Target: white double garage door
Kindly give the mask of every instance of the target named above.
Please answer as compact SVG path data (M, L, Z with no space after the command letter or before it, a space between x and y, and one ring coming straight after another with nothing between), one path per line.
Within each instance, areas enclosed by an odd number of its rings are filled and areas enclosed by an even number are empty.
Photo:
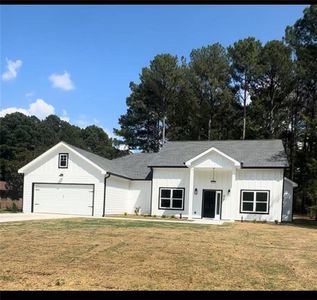
M33 207L33 212L38 213L47 213L66 214L91 216L93 215L94 195L94 185L88 184L65 184L43 183L33 183L33 199L32 203Z

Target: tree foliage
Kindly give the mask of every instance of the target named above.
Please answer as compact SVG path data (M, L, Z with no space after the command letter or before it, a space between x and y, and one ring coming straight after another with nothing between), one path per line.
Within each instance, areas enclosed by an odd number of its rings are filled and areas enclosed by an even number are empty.
M57 143L61 141L77 146L102 156L110 159L125 154L125 153L112 146L112 139L100 128L96 126L89 126L84 129L79 128L64 121L53 115L48 116L45 120L41 121L34 116L29 117L19 112L5 115L0 118L0 179L6 181L13 193L13 197L22 197L23 176L17 173L18 169Z
M148 67L143 69L140 75L140 83L130 83L131 94L127 99L127 113L122 115L119 120L120 128L115 131L131 149L138 149L146 151L158 151L164 142L163 135L169 140L273 139L278 138L282 139L290 162L290 167L286 175L298 182L303 205L312 205L316 200L317 119L317 45L317 5L312 5L304 10L303 17L296 21L294 25L287 27L282 41L273 40L263 44L254 37L247 37L234 43L226 49L218 43L191 50L189 62L169 54L156 55Z

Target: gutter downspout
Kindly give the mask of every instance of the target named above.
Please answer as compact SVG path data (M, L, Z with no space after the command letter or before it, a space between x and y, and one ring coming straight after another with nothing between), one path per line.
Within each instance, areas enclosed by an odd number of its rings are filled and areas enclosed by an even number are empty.
M104 192L103 207L103 215L101 216L105 217L105 213L106 197L106 182L107 178L108 178L112 175L108 173L106 177L105 175L104 182Z

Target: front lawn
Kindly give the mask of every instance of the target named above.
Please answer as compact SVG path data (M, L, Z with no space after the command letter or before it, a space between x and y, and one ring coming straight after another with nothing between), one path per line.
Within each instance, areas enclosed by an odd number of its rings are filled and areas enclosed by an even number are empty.
M306 290L317 290L317 225L286 225L241 223L225 224L220 226L121 220L76 218L55 220L6 223L0 224L0 289L5 290L29 289L56 290L155 290Z

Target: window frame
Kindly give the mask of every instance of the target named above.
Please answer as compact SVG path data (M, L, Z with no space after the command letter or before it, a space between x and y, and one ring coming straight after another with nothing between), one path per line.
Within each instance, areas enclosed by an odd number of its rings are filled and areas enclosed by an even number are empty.
M69 164L69 153L59 153L58 158L58 168L61 169L67 169ZM61 159L62 155L66 155L66 166L61 166Z
M183 187L159 187L158 200L158 209L161 210L171 210L184 211L185 203L185 188ZM176 198L180 200L182 200L182 207L180 208L175 208L171 207L173 200L173 190L182 190L182 198ZM170 190L170 196L169 198L163 197L163 199L169 199L170 201L170 207L162 207L161 204L161 191L163 190Z
M268 215L270 212L270 190L265 190L247 189L241 189L240 192L240 213L243 214L259 214ZM263 201L256 201L256 193L258 192L267 193L267 199L266 204L267 202L267 208L266 212L257 212L256 209L256 204L259 203L266 203ZM250 202L251 204L251 201L243 201L243 192L253 192L253 211L244 211L243 208L243 202Z

